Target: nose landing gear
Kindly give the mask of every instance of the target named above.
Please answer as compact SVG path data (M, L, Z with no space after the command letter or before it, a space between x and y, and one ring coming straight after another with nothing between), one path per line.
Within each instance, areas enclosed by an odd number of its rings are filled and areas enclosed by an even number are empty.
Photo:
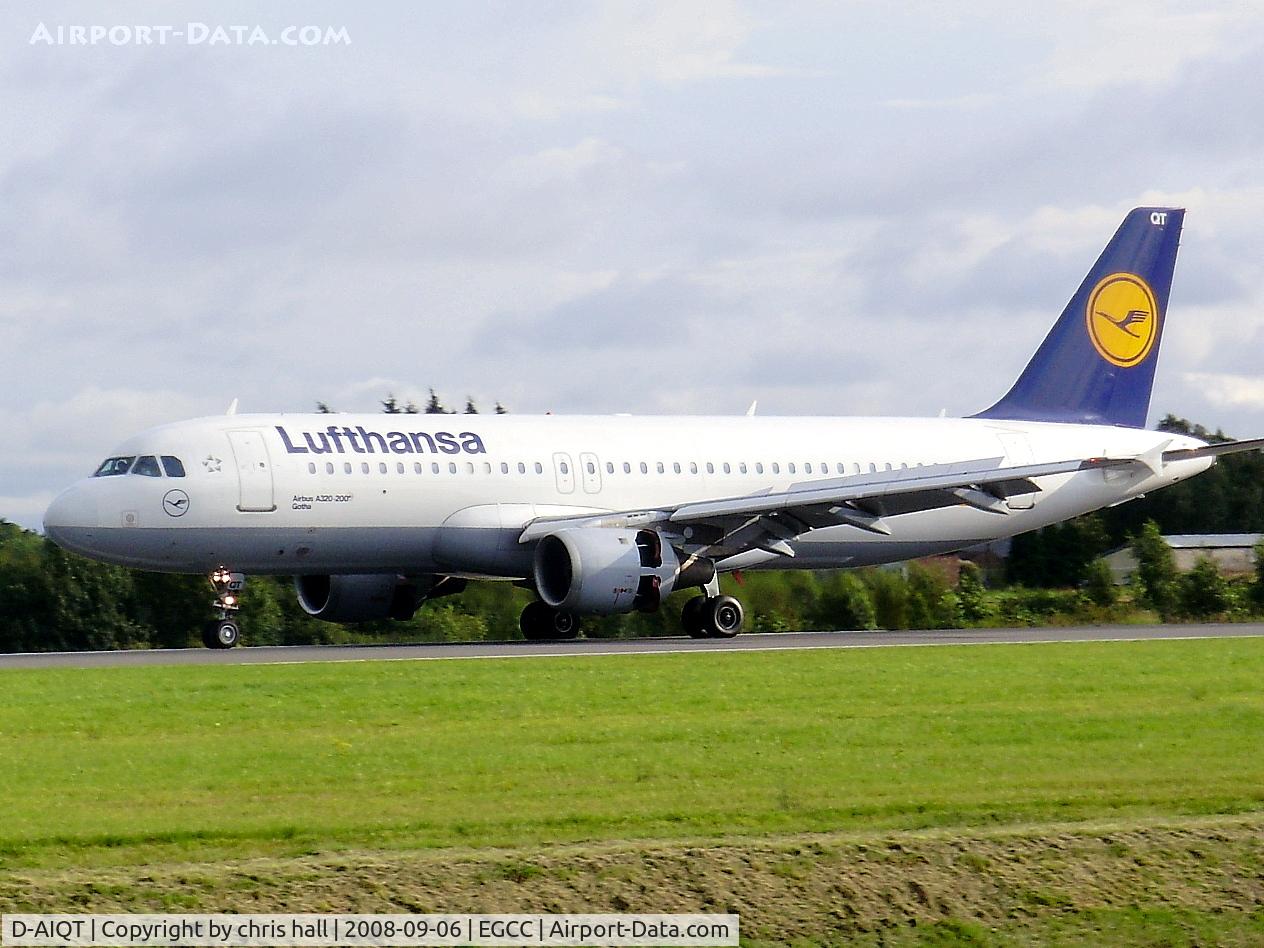
M238 644L240 637L240 628L238 622L232 617L240 610L240 594L245 584L245 574L231 572L222 568L213 572L209 578L217 596L213 604L219 617L207 623L203 629L202 639L206 647L216 649L228 649Z

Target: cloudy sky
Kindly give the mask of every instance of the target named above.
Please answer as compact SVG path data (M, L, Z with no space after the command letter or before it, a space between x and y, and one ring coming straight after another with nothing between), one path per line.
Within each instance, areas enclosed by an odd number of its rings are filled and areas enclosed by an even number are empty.
M0 190L0 516L34 528L52 494L91 469L119 439L148 425L222 411L237 397L244 411L374 408L387 392L422 401L431 385L451 404L502 402L516 412L740 413L756 398L762 414L963 414L985 407L1008 388L1128 208L1152 202L1189 207L1151 418L1172 411L1240 436L1264 434L1264 11L1251 2L849 3L671 3L522 3L241 4L13 5L0 8ZM333 41L289 46L286 28L308 26ZM73 26L115 28L96 44L72 43Z

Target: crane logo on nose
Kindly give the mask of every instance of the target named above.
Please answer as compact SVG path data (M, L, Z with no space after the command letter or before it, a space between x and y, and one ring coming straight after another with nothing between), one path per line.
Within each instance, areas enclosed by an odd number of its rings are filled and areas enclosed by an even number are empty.
M1100 281L1090 295L1086 310L1086 323L1088 335L1099 355L1113 365L1128 368L1139 364L1148 356L1158 336L1160 316L1156 299L1149 285L1139 276L1128 273L1114 273Z
M183 490L174 489L167 492L163 499L163 509L170 517L181 517L188 511L190 501L188 496Z

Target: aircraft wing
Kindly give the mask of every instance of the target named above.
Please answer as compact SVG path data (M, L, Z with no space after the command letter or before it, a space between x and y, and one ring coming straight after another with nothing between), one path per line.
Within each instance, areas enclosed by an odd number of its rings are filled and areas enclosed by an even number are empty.
M793 556L788 541L813 529L846 524L879 534L890 534L888 518L902 514L962 505L1006 516L1008 497L1040 492L1033 478L1093 469L1141 466L1155 469L1167 441L1145 455L1125 458L1083 458L1005 467L1002 456L798 483L780 491L769 491L658 508L540 519L527 524L519 539L524 544L560 529L582 527L654 528L681 537L688 546L722 558L752 548Z

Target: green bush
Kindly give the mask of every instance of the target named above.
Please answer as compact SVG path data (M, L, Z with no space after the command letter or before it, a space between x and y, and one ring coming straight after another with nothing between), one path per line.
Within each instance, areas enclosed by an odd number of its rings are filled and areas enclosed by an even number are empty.
M1165 621L1177 614L1180 603L1180 592L1174 556L1171 549L1163 539L1158 526L1154 521L1147 521L1133 540L1131 545L1138 564L1134 579L1142 600L1156 610Z
M829 574L820 583L820 592L812 618L812 626L817 629L872 630L878 628L874 604L869 591L864 582L853 572L838 571Z
M1096 606L1107 608L1116 604L1119 597L1113 574L1108 563L1103 559L1098 558L1087 567L1083 590L1086 598Z
M980 623L990 618L995 612L989 600L983 580L983 572L977 564L968 561L961 563L956 593L964 623L971 625Z
M1178 588L1180 614L1192 618L1207 618L1224 612L1229 606L1228 586L1211 557L1200 556L1192 570L1179 577Z

